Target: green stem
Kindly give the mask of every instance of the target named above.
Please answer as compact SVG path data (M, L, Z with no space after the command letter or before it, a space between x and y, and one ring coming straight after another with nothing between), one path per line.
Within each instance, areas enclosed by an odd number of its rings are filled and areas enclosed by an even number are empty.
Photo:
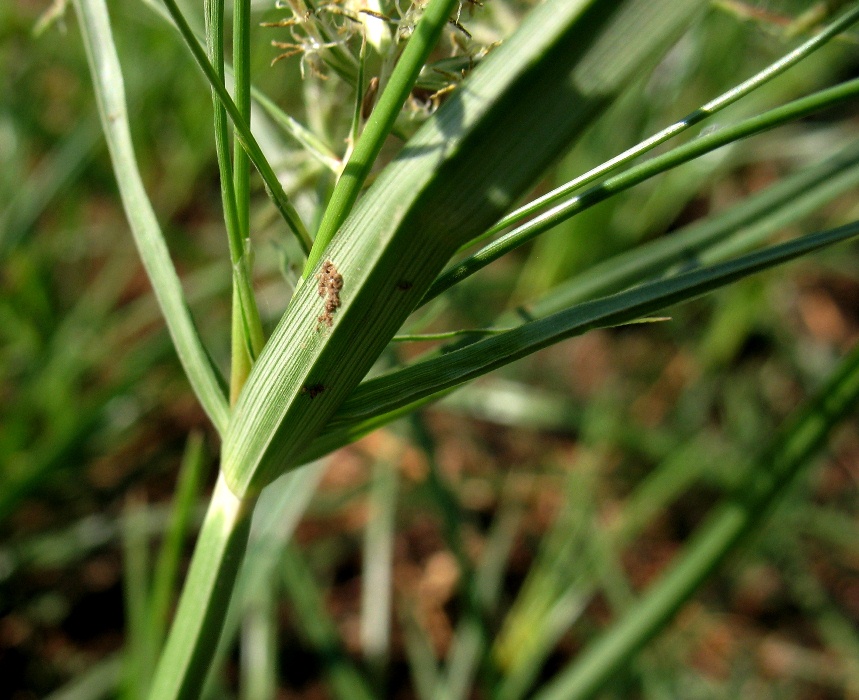
M628 667L633 655L665 627L676 613L732 551L760 529L762 521L769 515L780 497L789 489L825 442L831 430L855 405L859 397L859 346L843 360L831 378L812 401L790 419L766 452L749 470L747 484L715 511L699 529L679 559L632 610L536 696L534 700L573 700L591 697L621 669Z
M352 209L379 153L416 81L420 71L439 38L458 0L431 0L408 42L353 151L334 190L325 212L304 270L304 278L321 258L325 249Z
M462 246L463 250L492 236L528 217L545 207L560 201L576 190L625 164L733 104L764 84L777 77L824 45L831 39L859 20L859 5L829 25L813 37L745 81L734 87L648 138L598 166L505 216L489 229Z
M747 137L767 131L859 94L859 79L854 79L763 113L757 116L723 128L713 133L701 136L693 141L624 171L554 207L492 242L439 276L428 290L421 303L425 303L509 252L575 215L648 179L719 148Z
M231 407L235 404L245 383L253 365L253 356L248 340L247 328L245 324L241 301L235 274L232 295L231 320L231 350L230 391L229 398Z
M206 517L203 523L176 613L165 648L159 661L149 698L153 700L195 699L199 697L222 627L237 574L246 548L254 499L239 499L228 488L222 476L219 476Z
M231 401L234 403L248 375L250 368L262 350L265 340L257 304L252 290L252 266L250 230L250 162L246 152L239 146L241 138L238 130L234 128L233 171L238 229L241 246L239 259L233 260L234 266L241 266L239 292L243 322L246 333L248 351L245 357L236 358L235 354L239 352L238 343L234 343L233 375L231 375ZM246 124L251 124L250 0L234 0L233 49L234 87L236 108ZM234 323L234 333L238 324Z
M230 96L205 54L192 30L176 4L176 0L163 0L179 31L233 124L239 141L263 179L268 194L296 237L303 250L308 253L312 245L312 241L300 217L285 193L273 169L263 153L251 131L248 123L241 115L237 106Z
M231 404L235 399L248 373L250 364L260 351L264 342L261 323L253 292L244 246L236 189L234 185L234 172L230 160L228 127L225 109L213 88L214 129L217 159L219 168L222 200L232 266L233 289L232 323L233 341L230 386ZM205 0L206 39L208 56L220 86L224 86L224 49L223 36L224 0Z
M251 111L250 68L250 0L235 0L233 20L233 54L235 103L239 114L246 124L250 124ZM249 236L249 187L250 165L247 155L241 148L235 148L233 168L239 229L243 240L247 240ZM234 128L234 135L237 144L241 138Z

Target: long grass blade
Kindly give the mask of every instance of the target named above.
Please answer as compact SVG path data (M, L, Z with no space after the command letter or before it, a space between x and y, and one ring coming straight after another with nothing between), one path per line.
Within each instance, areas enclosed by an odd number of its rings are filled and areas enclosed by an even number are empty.
M772 129L859 94L859 79L855 79L789 103L704 136L631 168L550 209L492 242L446 271L432 284L421 303L425 303L509 252L575 215L650 178L726 145Z
M224 389L224 382L205 349L195 327L184 298L183 291L138 171L130 135L122 75L112 36L105 0L74 0L90 66L100 115L123 203L139 253L153 288L181 363L201 404L218 431L223 432L227 424L229 412Z
M194 432L189 436L179 471L169 524L155 564L148 616L156 646L160 650L169 618L169 614L176 589L184 542L189 530L197 500L205 466L205 451L202 434Z
M123 521L123 573L125 608L127 624L125 691L124 696L132 700L144 699L157 656L157 651L148 618L148 606L150 594L149 538L146 529L143 503L130 499L126 506Z

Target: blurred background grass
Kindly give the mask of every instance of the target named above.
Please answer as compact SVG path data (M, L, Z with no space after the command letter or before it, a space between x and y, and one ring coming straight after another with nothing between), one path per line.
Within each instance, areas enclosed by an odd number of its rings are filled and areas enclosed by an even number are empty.
M504 688L514 698L565 664L598 631L635 604L637 593L661 571L713 503L743 482L741 468L856 340L859 323L859 283L856 248L840 248L672 310L672 321L596 332L551 348L462 389L438 405L336 454L314 473L321 480L296 531L295 543L273 566L283 573L244 598L245 650L261 634L277 676L253 692L264 698L274 684L280 697L340 697L333 676L364 656L377 696L426 698L438 658L457 646L459 624L470 619L469 587L481 585L495 612L482 622L495 644L477 677L485 695L499 674L518 679ZM214 480L216 440L181 373L131 242L98 126L86 64L72 13L37 37L32 28L49 3L20 0L0 5L0 493L0 677L10 699L42 698L86 672L95 673L75 697L113 697L127 674L115 659L129 639L135 556L159 541L168 523L167 508L189 432L203 433L206 482ZM859 444L855 420L844 426L817 468L796 487L757 539L715 577L671 626L607 692L607 697L762 698L859 698ZM858 125L851 105L718 152L591 209L452 291L434 310L433 330L490 325L502 310L529 300L621 251L716 212L855 142ZM222 367L228 355L229 286L208 92L173 31L142 2L110 4L142 172L204 337ZM641 79L540 186L540 191L566 181L705 102L785 52L809 2L721 3L674 48L652 76ZM349 91L334 75L300 74L299 56L268 67L285 30L256 28L253 47L255 83L342 154L352 110ZM857 74L856 41L841 39L716 119L724 123ZM261 310L270 328L288 301L290 244L257 183L253 219ZM333 183L330 174L270 125L261 121L258 130L306 220L314 221ZM484 45L509 32L527 3L492 0L463 14L462 24ZM813 231L857 218L856 185L779 234ZM394 599L393 638L367 627L367 581L380 579ZM214 697L231 695L243 673L234 653L225 653L225 678L210 689ZM270 2L254 2L256 22L283 18ZM328 629L305 619L315 604ZM393 571L375 571L388 553ZM398 358L414 356L415 346L402 346ZM348 661L329 655L334 644Z

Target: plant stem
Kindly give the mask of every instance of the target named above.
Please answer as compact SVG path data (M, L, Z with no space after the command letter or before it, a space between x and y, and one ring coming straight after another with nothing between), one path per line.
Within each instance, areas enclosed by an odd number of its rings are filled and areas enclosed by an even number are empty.
M235 128L239 141L263 179L268 193L281 215L287 223L305 252L309 252L312 245L312 241L299 215L290 202L269 162L265 157L248 124L242 117L235 103L228 93L205 54L192 30L176 4L176 0L163 0L173 20L195 59L227 113Z
M234 99L239 114L246 124L250 124L251 111L250 72L250 0L235 0L233 18L233 55L234 81ZM243 241L249 238L249 187L250 165L247 155L238 145L240 141L240 134L234 129L235 142L233 168L239 229Z
M232 266L233 292L232 319L232 351L230 387L230 403L234 402L248 374L253 361L261 350L264 340L260 318L253 292L247 257L244 253L245 248L233 170L230 159L227 121L225 109L213 88L214 127L217 159L219 168L222 200ZM208 56L220 85L224 86L224 49L223 34L224 0L205 0L206 37ZM245 157L244 164L246 170L248 163ZM244 153L238 148L236 155ZM247 196L246 186L243 195Z
M238 231L241 248L238 260L233 259L233 266L241 265L241 272L248 282L248 287L238 286L239 294L233 298L233 328L231 390L231 404L235 403L253 364L261 351L265 341L259 313L252 291L252 267L250 231L250 163L247 155L240 145L240 135L234 127L233 172ZM233 18L233 50L234 92L237 109L246 124L251 124L250 29L250 0L235 0ZM235 337L240 321L244 324L247 334L247 348L243 351ZM236 318L237 310L236 300L241 303L242 319ZM245 303L245 296L250 300L250 304Z
M321 258L325 249L352 209L380 151L416 81L421 69L438 41L457 0L431 0L407 44L381 96L352 152L327 206L304 270L304 278Z
M149 696L153 700L194 699L198 698L220 635L224 617L247 543L252 510L255 503L253 498L239 499L229 490L221 474L218 480L198 539L179 603L164 650L160 659Z

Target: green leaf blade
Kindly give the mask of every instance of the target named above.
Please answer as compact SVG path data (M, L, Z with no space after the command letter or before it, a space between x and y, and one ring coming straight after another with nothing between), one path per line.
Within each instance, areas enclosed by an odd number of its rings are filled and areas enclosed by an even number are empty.
M839 243L859 235L859 221L842 227L809 235L719 264L648 283L624 292L581 304L449 353L362 383L335 413L326 431L336 431L344 426L390 412L456 386L550 345L593 329L625 323L680 302L693 298L750 275L808 254L823 247Z
M495 221L572 141L653 54L678 35L699 8L701 3L629 0L623 3L553 1L536 8L512 38L490 55L407 145L366 194L333 241L326 255L342 277L340 304L330 326L317 320L324 306L312 281L321 268L317 266L299 290L255 367L240 398L224 443L223 466L227 481L238 495L258 490L284 470L297 465L296 460L344 398L353 390L458 246Z

